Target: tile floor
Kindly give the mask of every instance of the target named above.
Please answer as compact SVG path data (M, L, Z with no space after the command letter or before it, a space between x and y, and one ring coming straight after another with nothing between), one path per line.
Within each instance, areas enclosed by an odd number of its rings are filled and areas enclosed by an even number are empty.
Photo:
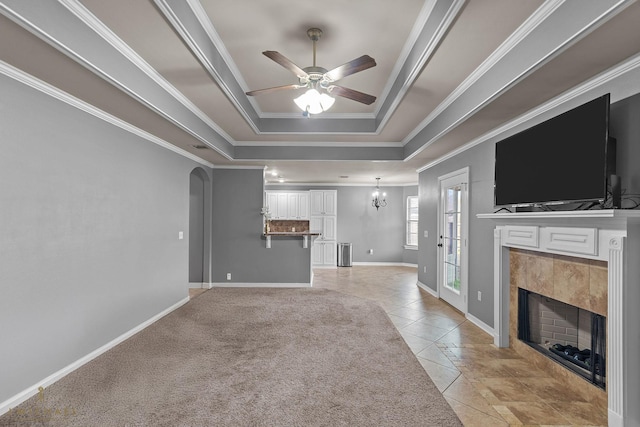
M417 268L404 267L355 266L335 269L314 269L314 287L326 288L377 301L385 310L438 388L467 427L520 426L607 426L606 410L592 408L579 390L567 394L563 384L548 374L532 367L512 349L499 349L492 344L492 337L469 321L464 316L447 304L417 287ZM198 295L202 290L193 290L192 296Z

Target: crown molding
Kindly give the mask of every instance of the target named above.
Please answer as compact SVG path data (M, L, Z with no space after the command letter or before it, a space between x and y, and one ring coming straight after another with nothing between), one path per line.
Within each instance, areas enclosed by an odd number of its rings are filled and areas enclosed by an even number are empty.
M213 167L213 164L191 153L165 141L110 114L55 87L0 60L0 73L25 85L104 121L120 128L143 139L153 143L200 164L209 167Z
M622 77L626 74L637 70L640 71L640 53L613 67L541 105L479 137L451 152L427 164L416 170L416 172L420 173L432 167L458 155L482 143L498 137L503 138L509 136L504 134L513 129L529 123L542 115L555 109L560 108L575 99L581 96L600 89L603 94L609 91L602 87ZM615 97L612 93L612 102L623 98L625 93Z
M417 135L420 131L426 127L449 106L476 83L481 77L490 71L492 67L514 48L542 22L549 16L562 4L564 0L548 0L541 6L513 33L489 56L452 92L410 133L402 140L404 146Z
M512 53L514 49L501 49L499 62L486 63L484 73L476 75L473 87L477 88L483 81L487 82L482 91L468 91L458 92L458 96L441 109L437 116L430 115L431 120L428 125L412 133L413 137L409 140L405 139L405 160L410 160L476 112L531 74L572 45L590 33L596 28L632 4L636 0L602 0L596 3L589 3L590 7L577 10L565 1L549 0L539 11L516 36L517 45L529 43L530 54L525 58ZM552 25L557 29L557 34L551 34L542 27ZM494 75L499 76L492 81L487 79ZM567 16L575 17L573 21L567 20ZM558 27L559 21L566 24Z
M390 147L402 147L401 142L375 142L375 143L364 141L352 141L348 142L334 141L317 141L313 142L301 141L243 141L237 144L237 147L261 147L265 146L284 147L298 147L302 145L309 147Z
M152 80L184 106L197 116L233 146L236 142L207 115L194 104L141 57L82 4L77 0L57 0L62 4L82 22L95 32L124 57L135 65L142 71Z
M237 68L212 24L199 0L189 0L185 3L175 2L168 0L153 0L154 2L202 65L217 83L251 128L259 135L282 134L336 133L355 135L378 135L397 107L452 23L464 4L464 0L427 0L411 32L412 42L405 45L402 54L403 61L394 68L394 72L387 83L387 92L384 99L378 101L380 106L375 114L360 116L322 114L327 117L322 121L318 121L312 126L301 126L301 117L293 114L266 114L260 110L256 102L246 95L247 87ZM224 73L220 72L216 67L223 69Z
M411 86L419 76L426 63L442 40L465 3L465 0L456 0L449 2L449 6L440 18L440 20L435 31L429 35L428 40L423 46L418 46L419 38L425 34L428 19L432 16L436 6L439 4L437 0L427 8L426 18L414 43L407 55L407 59L412 50L420 48L420 51L416 53L417 59L410 64L410 69L406 70L405 77L396 93L391 96L391 101L383 114L382 109L389 98L389 93L385 98L378 112L378 117L379 121L377 129L378 134L384 127L395 111ZM391 84L392 87L398 85L398 80L403 67L407 64L406 59L396 73L398 77Z

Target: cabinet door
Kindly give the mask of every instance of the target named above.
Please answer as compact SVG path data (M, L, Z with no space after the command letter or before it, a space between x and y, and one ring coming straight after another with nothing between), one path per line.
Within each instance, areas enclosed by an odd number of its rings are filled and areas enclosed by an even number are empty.
M321 191L312 190L310 193L310 201L311 209L310 215L324 215L324 193Z
M323 260L324 265L337 265L337 242L326 242L323 249L324 253Z
M312 264L315 265L321 265L323 264L324 256L324 250L325 244L323 243L314 243L312 246Z
M323 218L323 236L324 240L336 240L337 228L337 222L335 216L327 216Z
M287 196L288 211L287 216L288 219L299 219L300 214L299 213L299 193L288 193Z
M266 195L266 203L272 218L274 218L277 213L278 201L278 195L277 193L267 192Z
M308 193L300 193L298 200L298 213L299 219L308 220L310 216L309 213L310 206L309 203L310 198Z
M323 213L325 215L337 215L337 192L334 190L324 191L323 198L323 208L324 206Z
M285 193L277 193L277 211L275 217L275 219L286 219L288 214L288 201L287 194Z
M316 239L320 240L324 240L323 228L324 226L323 221L323 217L319 216L311 216L310 218L309 229L311 232L318 232L322 234Z

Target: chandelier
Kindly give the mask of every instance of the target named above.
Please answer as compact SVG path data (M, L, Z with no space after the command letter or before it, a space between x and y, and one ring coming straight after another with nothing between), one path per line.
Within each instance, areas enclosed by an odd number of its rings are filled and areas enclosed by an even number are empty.
M386 198L386 193L380 193L379 184L379 180L382 179L378 177L378 178L375 179L377 180L376 189L373 193L372 196L373 197L372 202L372 206L376 208L377 211L380 207L384 207L387 205Z

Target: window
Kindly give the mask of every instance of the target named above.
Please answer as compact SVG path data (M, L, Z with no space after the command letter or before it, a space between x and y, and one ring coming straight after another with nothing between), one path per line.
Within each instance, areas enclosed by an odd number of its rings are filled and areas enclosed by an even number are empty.
M412 248L417 248L418 244L418 200L419 200L418 196L407 196L406 217L406 246Z

